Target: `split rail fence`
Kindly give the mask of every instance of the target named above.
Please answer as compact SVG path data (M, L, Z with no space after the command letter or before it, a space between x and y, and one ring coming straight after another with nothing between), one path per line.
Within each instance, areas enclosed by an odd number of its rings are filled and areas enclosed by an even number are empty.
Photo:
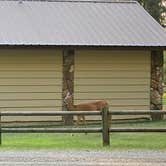
M166 111L152 110L154 111L134 111L136 110L130 111L109 111L108 109L104 109L100 111L65 111L45 112L41 112L37 111L31 112L27 111L21 112L6 111L0 112L0 121L2 116L62 116L69 115L73 116L82 115L95 116L97 115L102 117L102 123L101 127L97 128L96 127L90 128L63 128L65 127L59 128L24 128L26 127L20 128L13 127L9 128L6 128L2 127L0 122L0 144L2 144L2 133L102 133L102 136L103 146L109 146L110 144L110 133L113 132L166 132L166 128L111 128L110 126L109 115L146 115L159 114L166 115Z

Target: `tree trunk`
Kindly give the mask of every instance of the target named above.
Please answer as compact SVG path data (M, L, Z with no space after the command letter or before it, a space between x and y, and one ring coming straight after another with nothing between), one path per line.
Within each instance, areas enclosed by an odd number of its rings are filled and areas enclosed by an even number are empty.
M151 54L151 102L150 104L151 110L162 110L162 105L163 87L163 51L152 51ZM152 120L159 120L163 119L163 115L161 115L156 113L151 115Z
M66 98L67 93L74 94L74 50L70 49L64 49L63 52L63 79L62 100L63 101L62 108L63 111L68 111L65 103L64 102L65 96ZM73 124L73 116L69 116L67 115L63 117L63 120L66 125L70 125Z

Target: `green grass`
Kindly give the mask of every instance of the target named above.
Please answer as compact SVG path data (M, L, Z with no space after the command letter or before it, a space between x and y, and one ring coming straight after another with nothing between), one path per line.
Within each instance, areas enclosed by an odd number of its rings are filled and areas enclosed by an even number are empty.
M5 134L3 137L4 140L2 145L1 148L24 149L93 149L100 148L102 147L101 138L100 134L87 134L89 135L81 134L74 134L74 136L71 136L71 134Z
M89 135L81 134L74 134L74 136L71 136L71 134L3 134L2 140L2 144L1 149L105 149L109 150L116 149L165 149L166 151L166 133L112 133L110 138L111 142L111 146L108 148L103 148L102 145L102 138L101 134L87 134ZM153 122L149 121L135 123L113 124L113 127L165 127L166 125L166 120L162 121Z

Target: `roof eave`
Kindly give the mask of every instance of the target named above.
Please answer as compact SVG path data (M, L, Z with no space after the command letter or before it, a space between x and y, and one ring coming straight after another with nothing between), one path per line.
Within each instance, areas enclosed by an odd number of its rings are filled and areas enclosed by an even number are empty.
M119 45L63 45L47 44L12 44L14 45L8 44L2 44L4 45L0 45L0 48L74 48L72 49L77 48L75 49L80 48L85 48L102 49L112 49L119 50L117 49L124 50L122 49L126 50L128 49L131 50L166 50L166 46L138 46L134 45L136 46L128 45L124 46L123 44L123 46Z

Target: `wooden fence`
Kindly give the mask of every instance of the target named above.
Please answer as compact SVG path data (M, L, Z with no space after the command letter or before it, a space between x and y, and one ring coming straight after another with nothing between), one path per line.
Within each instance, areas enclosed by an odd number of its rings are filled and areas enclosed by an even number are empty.
M109 114L110 115L142 115L161 114L166 114L166 111L152 110L154 111L134 111L136 110L130 111L109 111L106 109L101 110L103 111L65 111L45 112L41 111L43 112L36 111L32 112L26 111L20 112L16 112L10 111L0 112L0 121L2 116L59 116L72 115L70 116L85 115L92 116L97 115L102 117L102 123L101 127L97 128L24 128L26 127L20 128L7 128L1 127L1 122L0 125L0 144L2 144L2 133L102 133L103 146L109 146L110 144L110 132L166 132L166 128L110 128Z

